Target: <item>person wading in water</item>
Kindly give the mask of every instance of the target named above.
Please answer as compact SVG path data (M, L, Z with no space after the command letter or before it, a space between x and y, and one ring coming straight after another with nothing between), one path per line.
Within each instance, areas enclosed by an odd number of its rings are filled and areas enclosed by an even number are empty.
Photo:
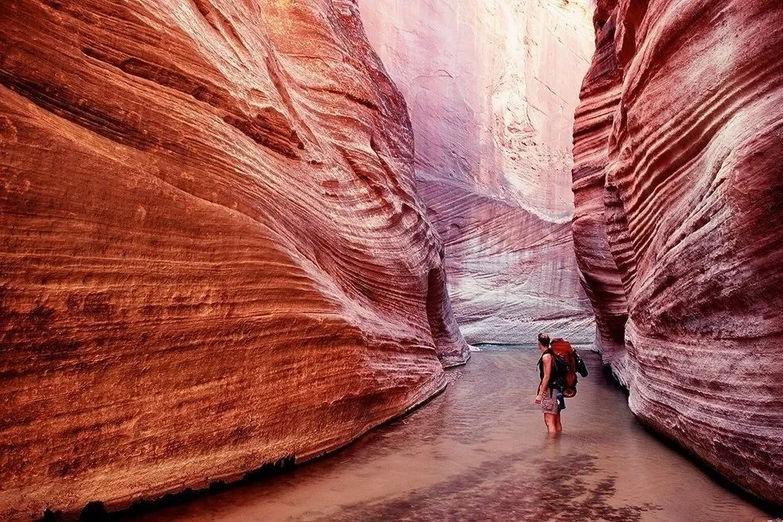
M561 385L562 376L558 375L558 366L555 362L555 356L550 347L550 337L545 333L538 333L538 346L542 354L538 364L539 371L541 380L537 392L535 403L540 404L544 415L544 421L550 435L556 435L562 432L561 418L560 413L565 406Z

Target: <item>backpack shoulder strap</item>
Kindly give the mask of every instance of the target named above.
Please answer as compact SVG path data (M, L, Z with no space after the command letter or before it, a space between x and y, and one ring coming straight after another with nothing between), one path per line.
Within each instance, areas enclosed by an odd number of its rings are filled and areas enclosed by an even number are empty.
M556 371L556 362L554 358L555 356L551 349L548 348L545 352L542 353L538 361L537 366L539 370L540 376L543 380L544 370L544 366L543 359L544 355L549 354L553 357L553 371L552 369L553 375Z
M552 364L552 376L556 375L558 371L558 362L560 359L555 352L548 348L540 357L538 365L542 372L544 368L543 357L548 354L551 358Z

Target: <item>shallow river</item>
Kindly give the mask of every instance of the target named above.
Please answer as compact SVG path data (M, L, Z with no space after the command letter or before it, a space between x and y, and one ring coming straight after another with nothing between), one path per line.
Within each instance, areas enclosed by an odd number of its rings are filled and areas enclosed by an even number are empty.
M250 521L257 520L617 520L714 521L766 520L772 518L711 479L694 464L647 433L628 411L624 396L601 375L599 359L594 354L583 353L592 375L580 381L578 396L568 401L563 416L564 435L555 441L547 439L539 408L531 403L538 380L534 367L538 354L533 346L478 351L467 366L450 371L451 384L444 393L408 416L371 432L353 445L333 455L278 475L133 517L149 521L202 520Z

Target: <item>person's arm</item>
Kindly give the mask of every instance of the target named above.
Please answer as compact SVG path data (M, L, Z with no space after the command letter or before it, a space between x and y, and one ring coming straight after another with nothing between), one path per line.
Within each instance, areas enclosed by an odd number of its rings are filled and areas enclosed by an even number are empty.
M544 373L543 377L539 385L536 398L536 402L540 402L543 396L544 392L548 389L549 383L551 377L552 363L552 356L547 353L542 356L542 361L543 365Z

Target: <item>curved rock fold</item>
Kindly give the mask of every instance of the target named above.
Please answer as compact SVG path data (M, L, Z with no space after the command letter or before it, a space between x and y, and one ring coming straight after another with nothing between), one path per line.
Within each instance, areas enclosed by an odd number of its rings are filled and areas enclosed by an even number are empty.
M598 2L595 17L597 52L584 83L575 126L575 165L573 176L576 210L574 225L575 243L586 289L596 311L598 339L606 361L629 390L629 407L647 424L671 438L748 491L767 501L783 505L783 276L781 231L783 218L783 5L772 0L714 2L693 0L687 2L606 0Z
M385 2L359 0L360 10L370 39L408 103L415 136L416 184L445 245L445 258L454 313L467 340L474 343L531 343L541 329L551 331L577 342L592 342L593 318L582 290L573 249L570 218L573 210L570 183L573 116L578 101L579 81L587 69L593 48L588 1L553 2L545 0L389 0Z
M337 447L432 395L444 386L442 366L465 362L469 351L450 312L439 240L414 189L412 136L404 102L365 39L354 1L244 2L222 1L61 1L11 0L0 6L0 221L2 228L0 299L0 441L0 518L41 516L45 508L74 512L90 501L103 501L109 509L218 480L230 480L264 464L287 458L306 459Z

